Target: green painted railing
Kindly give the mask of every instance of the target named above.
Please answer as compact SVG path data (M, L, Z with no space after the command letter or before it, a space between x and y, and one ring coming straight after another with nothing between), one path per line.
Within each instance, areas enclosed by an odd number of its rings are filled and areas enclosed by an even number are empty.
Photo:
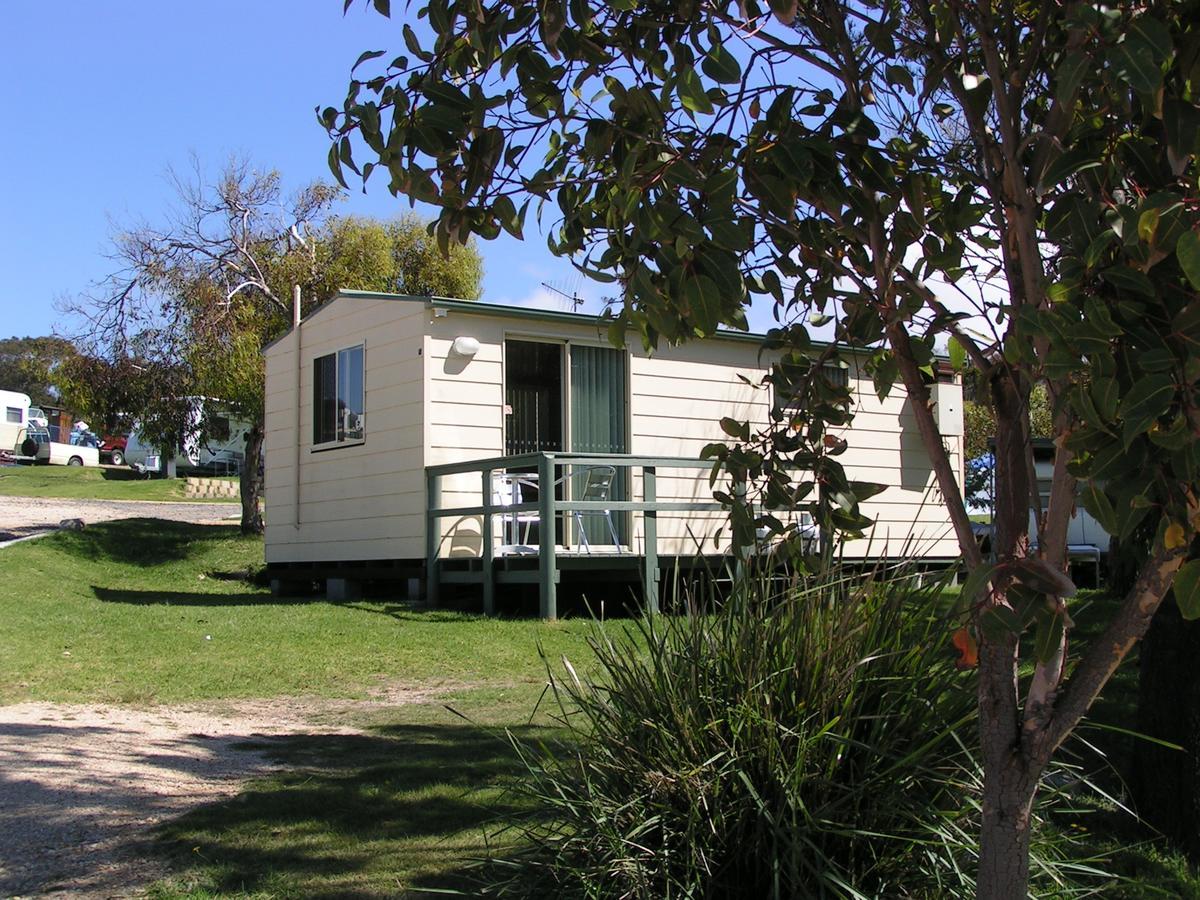
M428 600L436 606L442 579L482 583L485 614L494 613L495 583L494 517L536 512L539 520L538 567L529 580L536 578L539 588L541 617L556 619L558 567L554 524L560 514L577 512L635 512L643 516L643 538L642 571L648 612L657 612L659 574L657 516L663 512L721 512L724 508L718 501L657 501L657 475L659 469L709 470L713 463L693 458L632 456L624 454L596 454L540 452L429 466L426 470L426 564ZM542 488L559 482L563 469L584 469L590 466L611 466L619 470L640 470L642 500L582 501L570 497L556 498L555 491ZM479 573L469 572L443 573L440 552L442 538L439 520L443 518L481 516L482 569ZM538 501L502 505L493 501L494 475L520 469L535 470L538 476ZM442 479L447 476L478 473L482 504L456 507L442 507ZM632 487L631 476L625 482Z

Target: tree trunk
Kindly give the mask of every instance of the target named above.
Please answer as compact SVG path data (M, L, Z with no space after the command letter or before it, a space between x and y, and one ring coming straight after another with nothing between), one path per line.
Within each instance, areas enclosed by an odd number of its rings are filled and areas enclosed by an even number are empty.
M262 461L263 429L261 422L255 422L247 432L245 456L240 476L240 489L242 510L241 529L242 534L263 534L264 524L261 510L262 486L260 471Z
M1200 621L1184 622L1172 595L1167 597L1156 613L1140 649L1137 731L1141 734L1178 745L1184 749L1174 750L1142 739L1134 742L1131 784L1138 814L1189 855L1193 862L1200 862L1200 681L1193 675L1195 662L1200 656Z
M1031 808L1041 770L1022 753L1021 711L1017 692L1019 636L1005 629L985 628L982 621L988 610L1008 606L1007 585L1002 577L979 608L976 626L980 639L979 668L979 710L980 746L984 780L977 895L982 900L1023 900L1027 894ZM996 510L993 540L998 561L1004 562L1025 557L1028 552L1029 492L1030 482L1021 412L1025 400L1021 389L1007 372L999 374L991 386L996 415Z
M1031 831L1031 811L1037 780L1022 757L1016 753L1011 753L1007 763L986 773L983 797L983 814L980 836L980 852L976 896L981 900L1026 900L1029 871L1029 851Z

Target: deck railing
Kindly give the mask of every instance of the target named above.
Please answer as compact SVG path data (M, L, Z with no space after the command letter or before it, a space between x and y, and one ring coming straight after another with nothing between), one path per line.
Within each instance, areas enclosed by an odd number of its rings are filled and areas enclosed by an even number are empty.
M556 619L558 569L555 522L564 513L640 512L643 536L642 573L648 612L657 612L659 571L657 514L667 512L720 512L725 508L715 500L657 500L657 476L660 469L708 470L713 463L693 458L547 452L538 452L431 466L427 467L426 560L428 601L436 605L441 582L481 582L485 614L493 614L496 582L494 518L536 512L539 525L536 572L509 573L509 580L536 580L539 587L541 617ZM572 498L567 490L560 498L553 489L544 489L580 470L595 466L610 466L624 474L624 483L633 488L633 470L640 470L641 499L589 501ZM440 552L442 540L441 518L481 517L481 572L444 572ZM516 470L536 471L539 488L537 501L506 504L497 503L492 495L495 475ZM442 507L442 479L448 476L477 474L482 504L468 506Z

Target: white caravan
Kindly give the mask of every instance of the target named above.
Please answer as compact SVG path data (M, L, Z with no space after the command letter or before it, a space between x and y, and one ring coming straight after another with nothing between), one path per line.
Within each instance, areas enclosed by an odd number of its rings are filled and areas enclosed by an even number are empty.
M24 440L29 421L29 411L32 399L26 394L12 391L0 390L0 404L4 409L4 416L0 424L0 449L20 454L20 444Z
M249 423L221 414L211 416L208 440L201 441L200 425L204 410L204 398L194 398L189 414L186 432L175 456L177 468L183 470L197 470L219 474L239 474L244 460L245 437L250 427ZM140 423L135 422L128 437L124 454L126 466L157 472L168 461L164 456L161 448L148 444L140 432Z

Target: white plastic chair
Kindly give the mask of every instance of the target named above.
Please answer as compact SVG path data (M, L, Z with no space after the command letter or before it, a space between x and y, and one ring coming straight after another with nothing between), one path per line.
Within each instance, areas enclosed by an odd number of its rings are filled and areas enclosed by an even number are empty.
M536 552L536 548L528 545L531 527L541 521L537 511L513 511L501 513L502 529L502 552L515 553L525 553ZM493 474L492 497L493 505L501 507L514 507L526 502L524 495L524 488L538 489L538 478L536 473L514 473L500 472ZM524 541L521 540L521 528L524 524Z

